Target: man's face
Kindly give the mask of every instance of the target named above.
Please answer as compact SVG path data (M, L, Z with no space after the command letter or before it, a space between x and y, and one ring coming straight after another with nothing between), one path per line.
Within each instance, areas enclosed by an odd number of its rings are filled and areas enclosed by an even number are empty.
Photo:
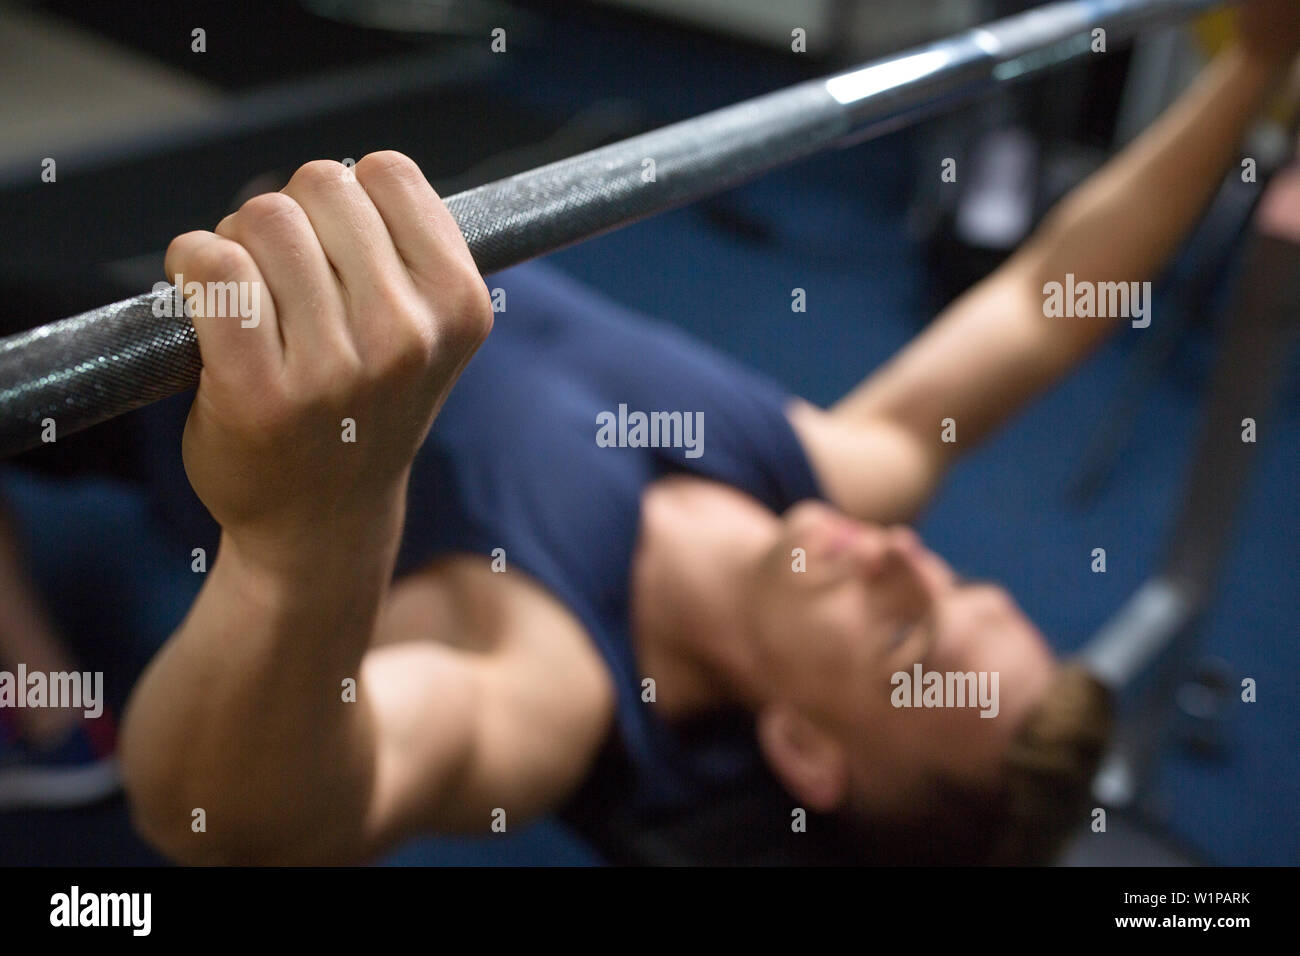
M1049 684L1056 661L1042 636L1001 587L962 580L944 560L924 546L909 528L865 524L819 502L803 502L786 512L779 541L763 564L753 598L762 645L770 650L778 695L831 736L843 751L847 772L846 800L878 809L906 799L906 793L936 769L972 783L992 778L1015 728ZM974 695L960 707L954 695L940 696L941 706L900 706L900 702L919 702L916 664L922 675L936 673L951 687L946 675L972 674L985 695L983 707Z

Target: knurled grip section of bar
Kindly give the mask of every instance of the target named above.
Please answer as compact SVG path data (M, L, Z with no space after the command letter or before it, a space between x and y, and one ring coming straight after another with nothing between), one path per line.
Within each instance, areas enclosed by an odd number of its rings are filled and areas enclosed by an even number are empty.
M848 122L842 106L834 101L819 82L809 82L688 120L449 197L446 201L481 272L488 274L752 178L767 170L826 148L844 134ZM38 446L52 419L56 437L73 433L195 385L202 367L196 332L168 293L147 293L0 340L0 455Z
M93 425L181 391L197 383L202 365L195 330L186 316L170 317L165 309L155 308L155 293L145 293L0 340L0 454L14 453ZM161 299L170 306L171 294Z

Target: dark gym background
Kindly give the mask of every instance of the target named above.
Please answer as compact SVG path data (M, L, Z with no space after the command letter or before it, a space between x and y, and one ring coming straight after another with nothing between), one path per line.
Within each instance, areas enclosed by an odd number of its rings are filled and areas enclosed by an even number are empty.
M465 34L387 31L347 21L356 5L343 2L17 3L0 1L0 236L0 335L146 290L161 274L161 250L181 230L210 227L241 199L314 157L357 158L377 148L398 148L418 159L442 195L1026 7L1029 3L812 3L807 54L790 53L788 27L735 32L704 3L690 21L665 15L674 4L435 3ZM1132 66L1128 55L1059 70L980 105L771 175L751 185L552 256L546 263L641 311L679 324L818 401L831 401L908 340L951 298L997 263L1006 250L973 244L954 227L954 199L918 186L945 156L971 157L989 131L1014 127L1030 135L1036 172L1025 184L1035 216L1104 157L1121 132L1120 104ZM1156 315L1188 312L1185 332L1168 358L1148 376L1119 456L1091 499L1072 497L1089 441L1133 367L1134 339L1122 336L959 467L919 529L956 566L1002 581L1060 650L1080 647L1152 570L1176 508L1214 350L1216 306L1230 277L1235 224L1203 229L1157 292ZM1152 816L1169 822L1147 860L1292 865L1300 856L1299 704L1300 632L1297 460L1279 451L1300 442L1300 367L1293 361L1253 480L1200 646L1233 675L1255 676L1268 706L1236 707L1218 746L1169 752ZM121 802L87 811L0 815L0 862L84 864L154 860L129 831ZM595 857L555 825L544 824L508 838L421 841L396 855L395 862L590 862ZM138 479L139 413L20 458L38 471ZM128 534L140 515L106 513L101 529L69 528L52 515L48 535ZM123 102L89 54L111 58L137 108ZM39 158L59 158L59 188L39 183ZM1090 574L1084 555L1104 543L1109 573ZM791 314L790 289L806 289L808 312ZM508 52L490 53L489 33L506 28ZM191 52L191 29L205 29L207 52ZM400 11L421 3L379 4Z

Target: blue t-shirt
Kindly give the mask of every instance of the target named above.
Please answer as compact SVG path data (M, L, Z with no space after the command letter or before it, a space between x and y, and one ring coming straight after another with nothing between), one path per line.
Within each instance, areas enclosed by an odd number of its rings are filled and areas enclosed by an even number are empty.
M497 315L493 333L466 369L447 401L414 464L399 574L441 553L504 550L507 569L522 569L548 589L580 619L608 667L618 693L615 740L624 779L611 799L629 802L633 814L689 807L717 786L753 770L757 755L751 721L700 721L686 733L667 726L642 698L642 677L630 640L630 573L639 527L641 494L648 483L679 470L732 485L777 512L820 493L804 451L784 414L790 398L780 387L669 326L637 316L546 267L531 264L494 276L488 285L505 290L505 310ZM648 428L646 441L680 439L681 447L608 447L623 419L631 436L637 412L682 412L682 421L703 425L702 433Z

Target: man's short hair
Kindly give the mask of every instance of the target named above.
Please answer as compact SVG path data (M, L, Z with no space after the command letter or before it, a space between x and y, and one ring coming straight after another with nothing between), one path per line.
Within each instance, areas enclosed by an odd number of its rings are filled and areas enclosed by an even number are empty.
M1110 691L1079 664L1061 665L1043 698L1026 717L1006 753L1001 774L993 787L970 787L941 774L934 775L919 792L912 811L905 820L840 821L856 832L854 839L865 853L866 861L889 864L1014 865L1046 865L1057 859L1067 838L1085 827L1092 802L1091 784L1110 737L1114 708Z

